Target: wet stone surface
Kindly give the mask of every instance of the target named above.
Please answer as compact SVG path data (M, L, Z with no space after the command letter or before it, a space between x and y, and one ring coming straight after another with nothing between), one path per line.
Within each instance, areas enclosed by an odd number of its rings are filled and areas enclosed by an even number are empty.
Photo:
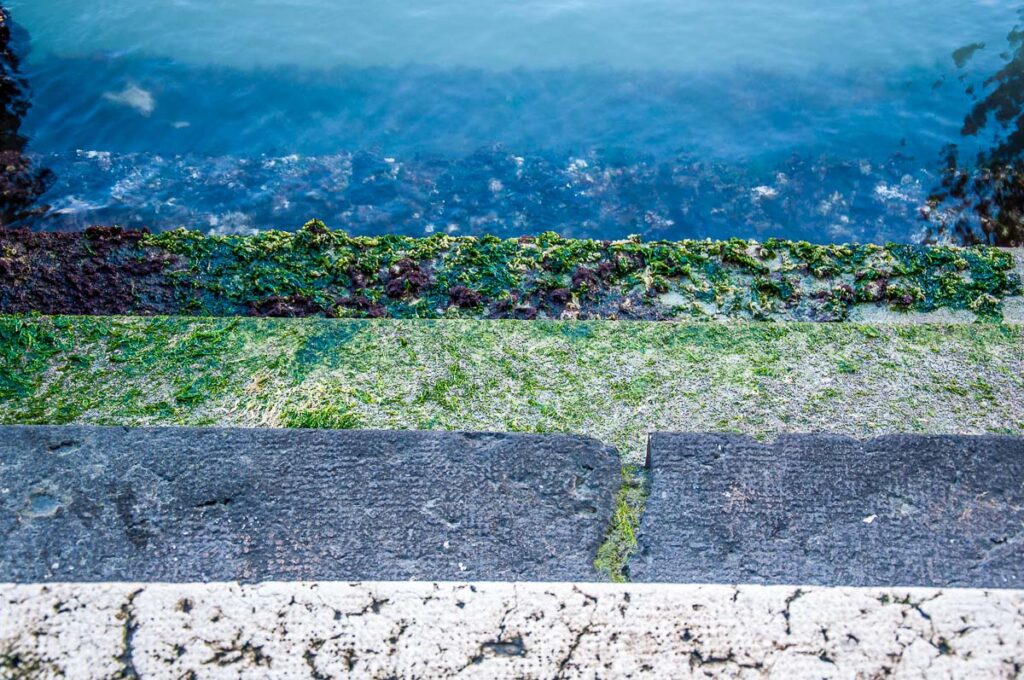
M633 580L651 582L700 582L869 586L984 587L1019 588L1024 581L1024 438L984 436L976 437L895 435L860 441L840 436L786 435L767 445L739 435L663 434L653 434L650 441L651 491L639 535L639 552L629 567Z
M365 579L596 580L593 560L608 525L621 476L616 451L584 437L405 432L162 428L71 427L7 427L0 429L0 581L29 582L63 581L354 580Z

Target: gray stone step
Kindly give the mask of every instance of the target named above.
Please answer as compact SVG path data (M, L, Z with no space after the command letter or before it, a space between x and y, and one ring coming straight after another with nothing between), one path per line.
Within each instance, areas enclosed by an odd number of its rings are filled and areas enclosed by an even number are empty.
M664 582L1019 588L1024 584L1024 439L992 436L888 436L867 440L817 435L786 435L767 445L739 435L652 434L647 458L651 467L651 489L639 537L639 551L629 566L632 578L637 581Z
M0 582L105 581L425 580L595 580L594 557L608 525L621 475L616 451L588 437L369 431L166 428L0 427Z

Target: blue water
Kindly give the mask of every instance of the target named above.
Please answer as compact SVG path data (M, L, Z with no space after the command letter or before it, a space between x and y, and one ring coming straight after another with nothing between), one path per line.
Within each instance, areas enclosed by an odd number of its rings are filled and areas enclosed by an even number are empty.
M12 15L32 39L24 69L33 89L33 105L24 125L35 160L53 169L59 179L42 199L52 210L36 225L59 230L95 223L233 232L296 227L313 216L355 233L448 233L516 235L552 229L568 235L618 238L635 232L652 238L781 236L819 241L917 241L928 235L919 211L938 181L941 149L955 142L969 155L991 141L959 133L973 100L966 88L994 73L1019 14L1014 3L972 0L777 0L476 0L470 3L451 0L220 0L8 0ZM953 51L974 42L986 43L963 69L954 64Z

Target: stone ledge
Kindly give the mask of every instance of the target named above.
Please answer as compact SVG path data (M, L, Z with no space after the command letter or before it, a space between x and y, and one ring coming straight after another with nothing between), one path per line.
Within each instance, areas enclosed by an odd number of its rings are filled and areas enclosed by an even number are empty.
M676 582L806 583L823 585L1021 588L1024 576L1024 437L892 435L864 440L822 434L788 434L768 444L731 434L653 433L650 438L651 489L638 538L639 550L630 567L630 576L639 581Z
M608 528L621 479L618 453L593 439L573 436L438 432L181 428L117 428L78 426L0 426L0 580L20 582L68 580L180 581L349 580L374 579L459 580L598 580L593 560Z
M864 314L952 311L964 318L1003 319L1003 300L1024 293L1011 252L1000 248L903 245L822 245L773 239L763 241L604 241L564 238L550 232L520 238L429 236L354 237L313 220L295 233L268 231L249 236L218 236L183 230L155 234L102 227L67 233L0 232L0 312L60 314L162 314L435 318L844 321L855 311Z
M309 679L354 677L532 679L556 678L819 677L1016 677L1024 663L1024 592L1013 590L858 589L779 586L456 583L333 583L90 584L0 585L0 677L87 680L114 677L219 679L266 676Z
M895 432L1024 435L1024 327L992 324L924 326L830 324L606 322L523 322L508 320L379 320L0 316L0 379L0 423L69 423L139 426L144 425L560 432L582 433L617 447L628 463L642 463L649 431L735 431L767 440L785 432L824 432L866 437Z

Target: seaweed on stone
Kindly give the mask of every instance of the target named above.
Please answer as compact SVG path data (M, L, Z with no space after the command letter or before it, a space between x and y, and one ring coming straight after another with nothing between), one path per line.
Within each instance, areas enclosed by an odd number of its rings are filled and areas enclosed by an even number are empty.
M594 565L596 570L603 576L613 582L629 582L628 562L637 549L637 536L647 499L649 486L648 471L644 468L633 465L624 465L622 471L622 482L616 498L614 513L605 538L598 550Z
M1024 346L1019 324L958 325L746 324L476 320L372 320L161 317L0 316L0 423L86 423L116 425L197 425L586 433L617 448L627 463L641 464L648 431L718 430L772 437L780 432L818 430L862 436L891 432L992 432L1019 435L1024 429Z
M520 238L385 235L374 237L353 236L314 220L295 233L268 231L249 236L217 236L182 230L154 234L97 227L81 233L59 234L12 231L0 233L0 311L12 313L162 314L424 318L613 319L654 320L728 318L759 320L844 321L858 305L875 305L901 311L929 312L941 308L975 311L985 318L1000 319L1003 300L1022 293L1012 254L996 248L900 245L821 245L772 239L765 241L604 241L564 238L551 232Z

